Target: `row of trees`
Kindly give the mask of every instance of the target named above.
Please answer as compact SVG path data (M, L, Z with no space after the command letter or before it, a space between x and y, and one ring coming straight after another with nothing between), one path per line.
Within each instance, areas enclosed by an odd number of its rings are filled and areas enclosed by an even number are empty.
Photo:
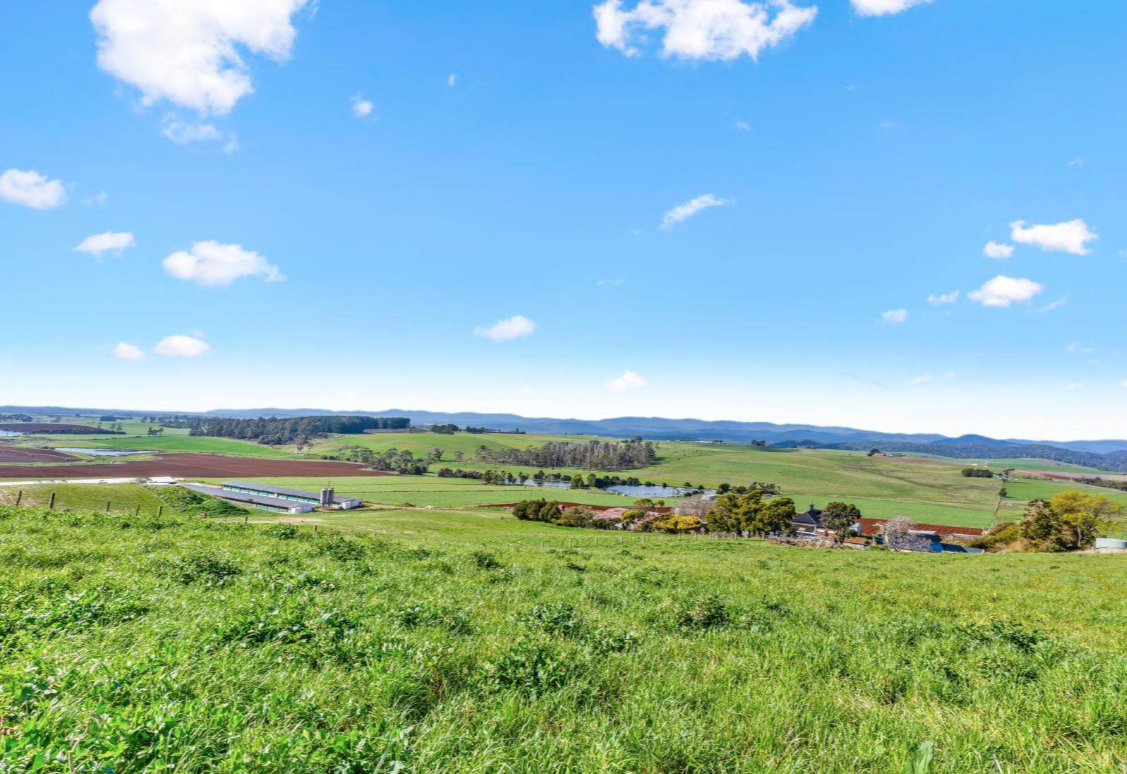
M338 416L310 416L312 417L239 419L229 418L195 417L186 422L192 436L222 437L256 441L263 444L274 445L295 443L304 444L307 440L331 434L356 434L371 430L389 430L410 428L409 418L385 417Z
M994 472L988 468L966 467L961 470L961 474L963 477L974 478L994 478Z
M629 441L550 442L538 447L523 449L490 449L483 447L477 451L477 460L493 464L526 465L544 468L574 468L586 470L619 470L646 467L653 463L657 455L657 444L650 441L628 440Z
M356 445L348 445L341 448L336 455L323 455L323 459L329 459L360 463L372 469L411 475L424 475L429 471L429 467L441 460L443 450L435 447L427 451L423 457L417 458L411 451L392 448L382 451L376 451L368 447Z

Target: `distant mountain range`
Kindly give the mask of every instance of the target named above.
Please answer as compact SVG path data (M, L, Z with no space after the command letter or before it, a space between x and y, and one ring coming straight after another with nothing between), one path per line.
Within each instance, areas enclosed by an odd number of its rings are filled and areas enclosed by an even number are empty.
M891 433L835 426L641 417L622 417L599 420L534 418L502 413L446 412L394 409L383 411L331 411L320 409L224 409L207 412L158 412L138 410L44 407L0 406L0 413L17 413L54 415L93 414L141 415L166 414L213 416L237 418L343 415L383 417L409 417L414 425L450 424L469 425L500 431L522 430L526 432L621 437L639 436L656 440L720 441L737 442L763 441L772 446L786 447L803 446L865 450L876 447L885 452L915 452L947 457L976 459L1023 458L1047 459L1109 471L1127 472L1127 440L1040 441L1016 439L995 439L980 435L947 436L924 433L913 434Z

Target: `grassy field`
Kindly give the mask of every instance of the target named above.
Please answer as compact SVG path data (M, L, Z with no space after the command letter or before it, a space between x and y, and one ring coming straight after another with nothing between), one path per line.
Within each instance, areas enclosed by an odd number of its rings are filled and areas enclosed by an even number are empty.
M479 513L398 510L326 516L327 522L353 525L346 536L306 526L221 523L205 519L88 516L0 508L0 727L0 766L4 771L225 772L705 772L1033 774L1120 772L1127 763L1127 653L1127 591L1123 557L1006 555L968 557L796 549L760 543L630 534L610 537Z
M38 485L0 487L0 505L14 505L18 497L23 507L34 506L46 507L49 503L51 494L55 494L56 509L60 511L93 511L104 512L108 503L112 513L134 513L139 506L145 514L155 514L160 506L164 504L156 495L151 488L134 484L44 484Z

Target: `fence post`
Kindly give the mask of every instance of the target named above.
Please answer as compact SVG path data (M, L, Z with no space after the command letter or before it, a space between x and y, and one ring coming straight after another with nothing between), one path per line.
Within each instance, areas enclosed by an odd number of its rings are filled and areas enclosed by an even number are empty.
M314 534L316 534L318 529L318 525L316 524L314 524L313 531Z
M159 505L158 508L157 515L158 517L162 515L163 513L163 505Z
M247 524L249 520L249 513L248 513L244 515L244 524Z
M135 511L135 518L139 516L139 514L141 506L137 504Z
M111 509L111 501L107 501L106 506L106 512L109 513Z
M18 493L16 502L15 507L19 507L22 500L22 494L23 494L22 490L19 490Z
M52 492L49 499L49 510L53 510L55 505L56 493Z

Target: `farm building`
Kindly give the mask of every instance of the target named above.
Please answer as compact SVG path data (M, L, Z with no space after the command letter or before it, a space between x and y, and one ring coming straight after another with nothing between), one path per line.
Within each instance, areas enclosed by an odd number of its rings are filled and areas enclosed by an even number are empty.
M307 504L312 506L347 510L359 507L363 503L358 498L337 498L332 488L323 488L319 494L309 491L241 481L231 481L222 484L222 489L226 492L252 495Z
M332 488L323 489L320 493L254 483L234 481L224 483L221 487L199 484L182 484L187 488L197 492L241 503L272 512L297 514L310 512L320 507L347 510L359 507L363 502L355 498L336 498Z
M311 512L315 509L314 505L296 501L245 493L229 491L214 486L201 484L184 483L180 485L201 494L222 498L233 502L276 513L298 514Z
M959 543L981 537L985 534L985 530L978 528L956 526L915 523L909 533L918 539L919 550L937 553L945 552L954 553L981 553L982 549L967 547ZM796 515L792 521L792 528L800 537L815 538L827 536L831 533L823 526L822 511L811 505L808 511ZM882 543L882 526L886 520L869 518L862 518L853 524L852 531L856 534L846 539L846 543L852 547L860 547L862 543L873 542Z

